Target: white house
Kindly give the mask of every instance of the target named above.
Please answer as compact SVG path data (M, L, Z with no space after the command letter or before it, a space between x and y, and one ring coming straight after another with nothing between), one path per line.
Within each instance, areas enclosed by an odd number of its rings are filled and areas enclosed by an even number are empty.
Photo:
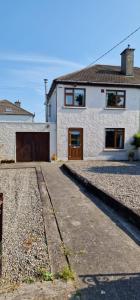
M128 145L134 134L139 130L140 124L140 68L134 67L134 50L128 46L121 54L121 66L99 65L94 65L73 73L54 79L48 94L48 106L46 119L50 122L56 123L56 154L58 159L65 160L83 160L95 159L126 160L128 157Z
M15 101L17 102L13 103L8 100L7 100L3 99L5 100L0 100L0 122L32 122L34 121L34 117L35 115L22 108L21 107L21 102L19 101Z

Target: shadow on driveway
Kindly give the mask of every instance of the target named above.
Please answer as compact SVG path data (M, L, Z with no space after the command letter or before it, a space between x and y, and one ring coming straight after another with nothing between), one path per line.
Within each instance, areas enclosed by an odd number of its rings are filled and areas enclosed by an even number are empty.
M90 274L82 276L83 275L79 276L85 286L87 285L87 287L77 290L70 299L73 300L139 300L140 298L140 273L121 273L119 274L100 274L90 275Z
M123 175L140 175L140 164L136 163L131 163L133 164L129 164L125 166L103 166L99 167L101 166L94 167L94 166L83 170L84 173L84 171L89 172L103 174L113 174L120 175L118 174Z

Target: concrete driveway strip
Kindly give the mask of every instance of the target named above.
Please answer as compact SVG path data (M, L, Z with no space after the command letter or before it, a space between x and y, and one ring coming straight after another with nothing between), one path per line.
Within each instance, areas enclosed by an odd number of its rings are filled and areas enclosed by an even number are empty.
M140 299L140 249L138 245L101 210L96 204L98 200L84 191L81 186L77 185L66 176L62 172L57 164L42 164L41 166L48 190L50 194L65 247L65 252L67 253L71 266L75 271L80 279L79 284L79 289L77 292L77 299L95 299L116 300L121 299L123 300Z

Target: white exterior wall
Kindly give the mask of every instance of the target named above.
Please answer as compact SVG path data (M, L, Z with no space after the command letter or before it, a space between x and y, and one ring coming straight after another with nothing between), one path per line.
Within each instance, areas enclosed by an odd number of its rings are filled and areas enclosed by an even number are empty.
M26 123L18 122L20 123L8 122L0 122L0 160L6 159L11 160L9 159L14 159L16 162L16 132L50 132L50 157L51 159L52 155L56 153L56 125L52 123Z
M57 157L62 160L68 160L68 128L73 127L79 127L83 128L83 159L87 160L90 159L98 159L125 160L128 156L127 151L129 142L134 134L138 131L139 127L139 109L140 93L140 89L129 88L99 87L95 87L79 86L86 89L86 108L68 108L64 107L64 86L59 84L57 87ZM105 128L125 128L125 148L121 150L111 150L105 149ZM106 109L106 89L126 90L126 109ZM101 93L101 89L104 89L104 93ZM71 87L70 85L66 87Z
M49 103L51 106L51 115L49 116L48 114L48 121L51 122L56 122L57 117L56 112L57 107L56 109L57 101L57 92L56 88L53 92L52 96L51 97L51 101Z
M4 114L0 114L0 122L28 122L26 123L31 122L35 121L34 120L33 116L31 115L20 115Z

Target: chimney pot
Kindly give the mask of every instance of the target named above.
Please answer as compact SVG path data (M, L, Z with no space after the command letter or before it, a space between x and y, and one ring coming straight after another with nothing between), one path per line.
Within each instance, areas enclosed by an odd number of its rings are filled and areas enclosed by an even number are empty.
M19 107L21 107L21 103L18 99L18 101L15 101L15 105Z
M128 45L128 46L121 54L121 73L127 76L132 76L134 75L133 71L134 63L134 51L135 49L130 48L130 45Z

